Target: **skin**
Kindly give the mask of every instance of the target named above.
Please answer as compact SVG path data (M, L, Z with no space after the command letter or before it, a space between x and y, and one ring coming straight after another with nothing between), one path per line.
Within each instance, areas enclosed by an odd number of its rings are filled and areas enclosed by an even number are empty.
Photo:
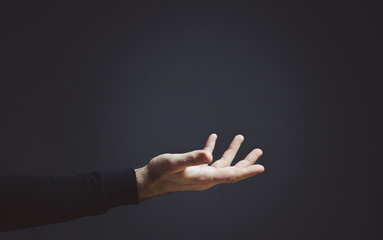
M154 158L145 166L141 168L135 169L137 179L139 202L157 196L169 193L182 191L201 190L205 190L221 183L233 183L253 176L264 171L264 167L259 164L254 164L259 157L263 154L262 150L257 148L250 152L245 158L232 167L231 164L244 139L243 135L236 135L229 147L224 153L222 157L213 163L213 158L212 154L216 143L217 135L211 133L203 149L180 154L172 154L168 153L162 154Z

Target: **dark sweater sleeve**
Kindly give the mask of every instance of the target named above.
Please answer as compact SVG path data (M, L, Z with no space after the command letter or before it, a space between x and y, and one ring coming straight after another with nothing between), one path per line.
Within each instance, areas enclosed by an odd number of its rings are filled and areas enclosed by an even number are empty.
M14 230L65 221L82 217L98 215L107 212L109 209L123 205L134 204L138 204L138 197L135 170L130 168L122 171L110 172L95 172L69 177L29 176L0 176L0 231Z

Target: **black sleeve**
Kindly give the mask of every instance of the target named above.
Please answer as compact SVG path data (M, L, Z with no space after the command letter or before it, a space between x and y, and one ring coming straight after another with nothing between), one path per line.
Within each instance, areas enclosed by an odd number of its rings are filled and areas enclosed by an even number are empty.
M106 212L111 208L129 204L138 204L138 197L135 170L130 168L125 170L116 172L95 172L69 177L27 176L0 176L0 231L14 230L65 221L86 216L92 216L101 214Z

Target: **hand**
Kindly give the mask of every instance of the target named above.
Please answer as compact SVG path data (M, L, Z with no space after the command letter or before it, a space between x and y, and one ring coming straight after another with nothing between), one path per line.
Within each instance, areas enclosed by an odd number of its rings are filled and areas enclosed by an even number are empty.
M247 155L245 159L240 161L235 166L230 166L240 146L244 139L243 135L237 135L232 142L221 158L209 166L213 159L212 155L215 144L217 138L217 134L211 134L209 137L203 150L197 150L181 154L170 154L168 153L160 155L154 158L145 166L136 170L139 202L149 198L160 195L173 192L195 190L204 190L220 183L233 183L248 178L264 171L264 167L258 164L254 164L259 157L263 154L261 149L255 149Z

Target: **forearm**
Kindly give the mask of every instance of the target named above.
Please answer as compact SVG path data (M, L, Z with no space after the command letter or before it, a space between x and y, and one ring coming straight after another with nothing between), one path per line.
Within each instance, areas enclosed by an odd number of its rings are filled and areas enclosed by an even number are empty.
M136 177L133 168L122 171L105 173L97 172L70 177L25 176L6 176L0 177L0 231L14 230L24 228L60 222L82 217L96 215L103 213L114 207L129 204L138 204Z

